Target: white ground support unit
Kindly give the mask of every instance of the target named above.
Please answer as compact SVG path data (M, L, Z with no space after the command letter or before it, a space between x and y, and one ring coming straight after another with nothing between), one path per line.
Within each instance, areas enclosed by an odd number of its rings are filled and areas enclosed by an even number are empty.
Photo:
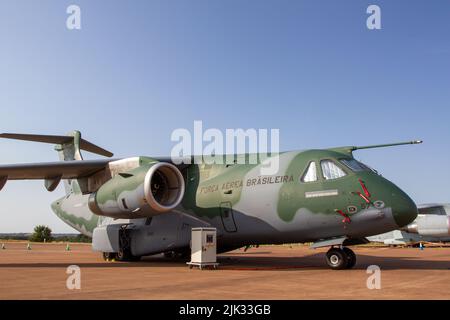
M197 265L200 269L207 268L212 268L216 269L218 265L216 258L216 241L217 229L208 227L209 228L202 227L200 228L192 228L191 235L191 261L187 263L190 268Z

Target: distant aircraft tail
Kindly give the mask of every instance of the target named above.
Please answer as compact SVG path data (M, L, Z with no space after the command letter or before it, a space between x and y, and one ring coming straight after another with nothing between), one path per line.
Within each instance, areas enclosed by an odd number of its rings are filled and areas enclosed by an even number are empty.
M108 157L112 157L113 153L98 146L88 141L81 138L81 133L75 130L69 133L65 136L49 135L22 134L10 133L4 133L0 134L0 138L4 138L29 141L56 144L55 149L58 152L60 160L64 161L83 160L81 150L83 150L100 155ZM79 184L74 180L65 180L64 183L67 194L72 188L72 183Z

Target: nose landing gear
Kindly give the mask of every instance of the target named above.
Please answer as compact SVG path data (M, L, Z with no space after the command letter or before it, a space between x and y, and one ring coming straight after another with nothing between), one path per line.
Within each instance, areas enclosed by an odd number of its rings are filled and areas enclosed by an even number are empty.
M338 248L332 247L326 254L326 258L328 266L332 269L335 270L350 269L354 267L356 263L356 256L354 252L350 249L346 247Z

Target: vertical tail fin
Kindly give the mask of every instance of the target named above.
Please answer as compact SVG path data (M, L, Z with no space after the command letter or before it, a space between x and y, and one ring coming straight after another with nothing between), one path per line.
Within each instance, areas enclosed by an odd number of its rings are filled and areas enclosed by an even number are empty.
M76 130L68 133L67 136L74 138L70 138L66 141L62 141L59 144L55 145L55 149L58 153L59 157L61 161L71 161L75 160L82 161L83 159L80 148L81 136L81 132ZM78 192L80 188L78 181L69 179L70 180L64 180L63 182L66 194L68 194L71 192Z
M55 146L55 150L58 152L60 160L64 161L83 160L80 149L81 133L78 131L73 131L67 134L68 137L74 137L61 142Z

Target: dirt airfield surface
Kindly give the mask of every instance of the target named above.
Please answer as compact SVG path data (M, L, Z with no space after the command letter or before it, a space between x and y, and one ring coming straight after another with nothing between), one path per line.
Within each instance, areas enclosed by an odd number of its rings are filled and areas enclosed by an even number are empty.
M426 248L422 250L415 248L353 247L358 259L355 269L338 271L329 270L324 259L325 249L312 250L305 246L262 246L258 248L250 248L246 253L242 249L218 256L221 264L218 270L207 270L189 269L184 261L169 259L159 256L147 257L139 262L104 262L99 253L93 252L89 244L71 244L70 251L66 251L66 244L32 244L32 250L27 250L27 242L5 242L6 249L0 249L0 299L450 299L450 248ZM69 290L65 284L69 276L66 272L69 265L78 265L81 271L81 290ZM369 265L378 265L381 269L381 289L367 289L367 280L371 275L366 272Z

